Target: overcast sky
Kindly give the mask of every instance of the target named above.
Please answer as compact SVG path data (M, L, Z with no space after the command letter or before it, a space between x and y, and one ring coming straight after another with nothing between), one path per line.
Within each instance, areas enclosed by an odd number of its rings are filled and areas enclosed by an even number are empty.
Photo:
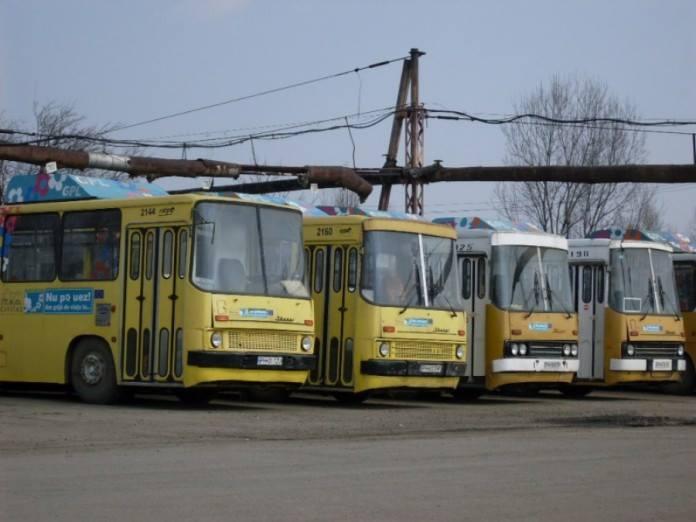
M696 3L692 1L464 1L194 0L45 0L0 0L0 110L6 118L30 122L33 101L70 103L93 124L120 122L126 124L406 55L415 46L428 53L421 60L421 99L431 108L447 107L475 113L508 114L518 99L554 74L586 76L605 82L614 94L635 104L642 118L696 118ZM123 131L113 137L144 138L191 134L183 139L201 138L197 133L228 130L243 134L263 126L330 118L394 105L401 67L399 63L309 86ZM430 121L426 133L426 164L440 158L448 166L501 164L506 150L501 128L479 124ZM352 165L352 144L345 130L281 141L254 143L259 163ZM491 183L460 183L426 186L425 204L428 215L495 215ZM676 227L690 220L696 194L695 185L662 185L657 191L668 223ZM647 135L648 163L685 163L693 161L689 136ZM391 124L387 121L371 129L354 132L357 166L381 167ZM252 148L247 144L214 151L189 152L189 156L252 163ZM392 208L403 208L401 191L392 195ZM374 195L367 204L377 205Z

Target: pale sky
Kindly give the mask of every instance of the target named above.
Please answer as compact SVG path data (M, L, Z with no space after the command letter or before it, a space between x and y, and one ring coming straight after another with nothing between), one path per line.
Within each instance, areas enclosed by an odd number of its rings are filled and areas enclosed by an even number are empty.
M398 57L416 46L427 53L421 60L421 99L431 108L452 108L479 114L509 114L518 99L554 74L587 76L607 83L612 93L635 104L642 118L696 119L696 1L452 1L206 0L61 0L0 0L0 111L9 119L31 121L32 101L70 103L92 123L130 123ZM335 117L394 105L400 72L400 63L329 81L117 133L113 137L146 138L227 130L253 133L257 127ZM426 131L425 164L440 158L446 166L502 165L505 141L499 126L431 121ZM281 141L255 143L257 160L272 164L352 164L352 144L345 130ZM432 217L452 214L495 216L491 183L459 183L427 186L425 195L426 211ZM694 213L695 185L661 185L658 194L668 224L678 228ZM389 120L369 130L353 131L358 167L381 167L390 129ZM689 136L647 135L648 163L688 163L693 160ZM249 144L226 149L190 152L188 157L204 157L246 163L253 162ZM392 208L403 209L402 191L392 194ZM376 206L377 188L367 204ZM167 156L167 151L147 151L151 155Z

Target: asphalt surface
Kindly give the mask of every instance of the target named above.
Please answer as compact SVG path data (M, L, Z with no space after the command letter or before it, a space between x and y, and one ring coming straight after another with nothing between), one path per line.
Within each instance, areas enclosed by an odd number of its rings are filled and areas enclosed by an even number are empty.
M129 403L111 407L87 405L63 394L11 392L0 395L0 521L28 521L253 520L414 520L696 520L696 398L632 392L596 392L584 399L567 399L552 393L531 397L486 396L473 403L460 404L445 400L372 400L361 406L342 406L330 399L301 396L283 404L247 402L231 397L201 408L186 406L169 397L139 397Z

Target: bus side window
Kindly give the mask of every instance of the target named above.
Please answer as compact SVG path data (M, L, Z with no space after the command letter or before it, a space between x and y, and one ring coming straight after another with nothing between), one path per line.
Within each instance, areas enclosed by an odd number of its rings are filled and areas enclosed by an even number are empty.
M322 292L323 288L324 266L324 250L320 249L315 252L314 275L314 292L318 293Z
M582 272L582 299L583 303L590 303L592 299L592 266L584 265Z
M56 274L56 239L59 228L59 214L31 214L25 215L8 216L5 220L4 227L3 257L5 256L2 278L6 281L28 282L33 281L54 281Z
M178 258L178 277L183 280L186 276L187 268L188 240L188 232L186 229L182 229L179 233Z
M115 280L118 274L120 235L120 210L81 211L65 213L63 217L62 246L62 256L60 268L60 279L66 281L97 280Z
M478 259L477 272L477 294L480 299L484 298L486 293L486 263L485 258L481 257Z
M357 248L350 248L348 256L348 291L353 293L356 289L357 283Z
M468 257L463 260L462 271L462 297L467 300L471 298L471 261Z
M598 267L596 275L597 279L596 284L596 291L597 295L596 299L598 303L603 303L604 295L604 267Z
M337 248L334 252L333 279L333 288L334 292L340 292L342 287L343 252L343 248Z

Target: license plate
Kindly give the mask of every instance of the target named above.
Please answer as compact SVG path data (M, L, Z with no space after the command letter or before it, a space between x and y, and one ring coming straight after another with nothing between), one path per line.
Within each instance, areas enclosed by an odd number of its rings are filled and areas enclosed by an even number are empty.
M652 365L653 371L672 371L672 361L668 359L667 360L659 359L654 359Z
M545 370L559 370L563 367L561 361L544 361L543 366Z
M257 366L282 366L283 362L283 358L280 356L257 356Z
M441 374L442 372L442 365L440 364L422 364L421 363L420 368L421 373L434 374Z

